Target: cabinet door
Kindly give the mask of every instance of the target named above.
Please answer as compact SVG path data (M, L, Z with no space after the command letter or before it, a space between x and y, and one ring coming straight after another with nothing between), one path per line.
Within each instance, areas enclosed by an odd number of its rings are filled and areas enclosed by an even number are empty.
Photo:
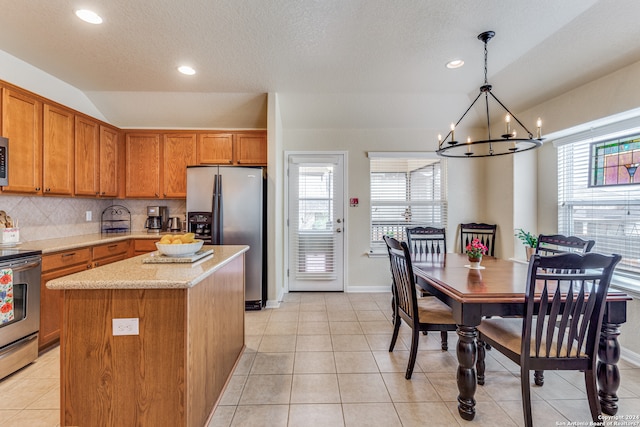
M74 115L72 111L45 104L44 109L43 167L43 184L44 194L59 195L73 195L74 186Z
M42 103L29 95L21 92L2 88L2 136L9 138L10 150L8 176L9 185L3 187L2 191L8 193L41 194L42 189Z
M80 116L76 116L75 121L75 195L96 196L99 194L99 126L97 122Z
M41 350L58 341L60 334L63 312L63 290L52 290L45 288L48 281L74 273L86 270L88 267L86 263L82 263L50 272L43 272L41 277L40 314L39 349Z
M119 134L117 130L106 126L100 125L100 145L99 152L100 162L99 179L100 197L118 197L118 152Z
M240 134L241 133L235 135L236 153L236 163L244 165L267 165L267 141L266 134L262 133Z
M126 183L125 197L155 198L159 198L161 194L160 189L160 160L161 156L160 135L156 133L143 134L127 134L126 139L126 171L125 175Z
M164 134L163 161L163 198L186 198L186 166L196 164L196 134Z
M229 133L215 133L211 134L198 134L197 157L197 164L233 164L233 134Z

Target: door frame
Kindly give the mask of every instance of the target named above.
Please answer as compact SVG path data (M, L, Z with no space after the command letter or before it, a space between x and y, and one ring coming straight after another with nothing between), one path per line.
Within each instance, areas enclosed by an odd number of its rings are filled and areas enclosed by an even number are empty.
M348 232L350 224L348 217L348 197L347 193L348 185L348 151L284 151L284 213L283 217L284 225L284 249L283 253L284 257L284 293L289 293L289 275L290 267L289 262L290 258L289 235L289 227L287 223L289 219L289 156L293 155L316 156L320 157L333 156L342 156L343 160L343 181L342 185L344 221L343 224L343 255L342 260L343 264L342 273L342 292L346 292L347 287L348 267Z

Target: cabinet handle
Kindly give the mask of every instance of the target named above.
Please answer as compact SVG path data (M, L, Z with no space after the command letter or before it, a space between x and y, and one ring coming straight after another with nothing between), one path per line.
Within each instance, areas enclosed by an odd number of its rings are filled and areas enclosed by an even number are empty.
M229 160L228 163L231 164L234 162L231 160Z
M112 244L114 245L109 245L108 248L110 250L117 248L119 246L116 244Z
M36 191L40 191L41 188L40 187L36 187L35 190Z
M76 253L74 252L70 253L68 253L62 254L63 259L64 257L68 257L76 255Z
M50 192L50 188L46 188L45 192Z

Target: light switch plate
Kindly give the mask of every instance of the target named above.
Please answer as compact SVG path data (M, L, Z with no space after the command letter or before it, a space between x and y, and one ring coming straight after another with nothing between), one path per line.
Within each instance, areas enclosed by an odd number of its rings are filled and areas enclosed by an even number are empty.
M139 335L139 318L112 318L112 330L113 336L134 335Z

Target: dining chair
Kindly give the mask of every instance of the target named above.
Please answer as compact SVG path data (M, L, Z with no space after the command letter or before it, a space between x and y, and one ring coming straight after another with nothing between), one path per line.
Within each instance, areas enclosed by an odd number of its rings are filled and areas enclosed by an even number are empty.
M407 242L413 260L422 259L430 254L442 254L446 253L446 230L447 229L427 226L425 227L420 226L416 227L406 227Z
M599 422L601 408L597 393L596 374L596 363L600 332L608 289L615 266L622 259L619 255L565 253L551 256L534 255L530 259L526 286L524 314L523 318L497 318L483 319L478 328L478 356L476 364L478 384L483 385L485 381L485 355L483 343L487 343L520 366L521 388L525 426L532 426L529 370L578 370L584 372L585 383L591 415L594 422Z
M590 252L595 244L595 240L584 240L575 236L553 235L544 235L539 235L535 253L544 256L570 252L585 253Z
M460 249L461 253L465 253L465 247L475 239L477 239L488 248L487 255L491 256L495 256L495 245L497 226L496 224L476 223L460 223Z
M424 260L430 254L446 254L446 228L430 227L431 226L423 227L419 226L417 227L407 227L405 231L408 245L413 261ZM419 291L421 297L431 296L430 292L420 289ZM428 331L424 331L425 336Z
M394 328L389 349L389 353L393 351L398 335L400 326L403 320L412 330L412 338L409 361L405 375L405 379L410 379L415 365L420 334L421 331L441 331L441 347L444 352L448 349L447 332L456 330L456 324L453 318L451 308L435 297L418 299L416 289L411 257L407 244L388 236L383 236L387 245L390 261L390 266L392 275L394 304Z

